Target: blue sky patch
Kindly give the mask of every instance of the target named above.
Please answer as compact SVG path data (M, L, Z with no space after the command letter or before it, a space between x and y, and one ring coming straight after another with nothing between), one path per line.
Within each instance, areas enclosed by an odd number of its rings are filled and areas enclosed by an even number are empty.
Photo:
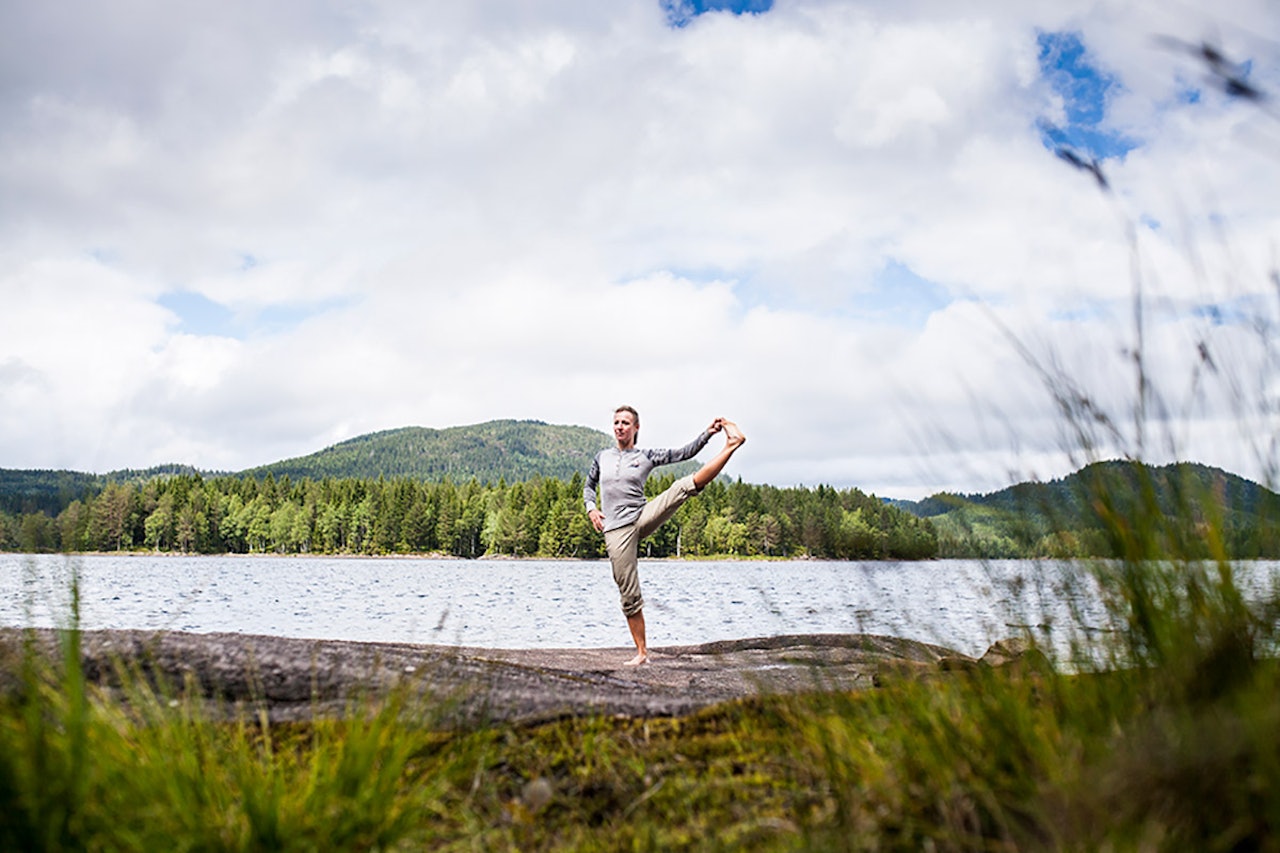
M1093 63L1080 34L1072 32L1040 33L1037 39L1041 72L1064 103L1065 120L1063 124L1041 123L1042 143L1054 152L1066 149L1091 159L1102 160L1114 157L1121 157L1138 146L1138 142L1106 126L1106 115L1109 96L1122 87L1118 78Z
M761 14L769 11L773 5L773 0L659 0L670 24L675 27L682 27L687 25L698 16L708 12L727 11L737 15L746 14Z
M953 301L950 293L940 285L918 275L906 265L896 260L890 260L876 277L873 289L869 292L857 294L854 298L857 311L867 316L908 328L922 328L930 315L944 308Z
M355 300L348 298L340 298L305 304L274 305L247 312L236 312L200 294L188 291L172 291L159 297L156 302L179 317L179 331L190 335L234 338L240 340L283 333L291 330L310 318L331 310L351 305Z
M190 335L241 338L243 330L237 330L233 312L219 303L215 302L200 294L187 291L174 291L161 295L157 300L158 304L176 314L180 322L179 330Z
M1254 326L1258 318L1270 316L1268 300L1264 297L1253 295L1246 295L1217 302L1199 304L1192 307L1191 312L1192 316L1207 320L1214 326Z

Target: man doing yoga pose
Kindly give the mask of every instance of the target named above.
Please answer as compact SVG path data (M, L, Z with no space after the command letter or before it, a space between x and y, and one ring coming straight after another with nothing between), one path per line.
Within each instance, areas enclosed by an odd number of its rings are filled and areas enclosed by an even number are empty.
M638 449L635 444L639 429L639 415L631 406L621 406L614 412L613 427L616 447L600 451L593 460L584 488L584 504L594 528L603 533L615 580L618 586L623 610L637 653L626 665L640 665L649 662L642 602L638 575L638 548L641 540L655 531L690 497L697 494L720 473L731 456L746 439L735 423L717 417L709 427L685 447L676 449ZM677 480L665 491L650 501L645 500L644 486L651 471L657 466L676 463L692 458L706 445L712 435L722 431L727 435L724 448L697 472ZM600 493L600 507L596 507L597 487Z

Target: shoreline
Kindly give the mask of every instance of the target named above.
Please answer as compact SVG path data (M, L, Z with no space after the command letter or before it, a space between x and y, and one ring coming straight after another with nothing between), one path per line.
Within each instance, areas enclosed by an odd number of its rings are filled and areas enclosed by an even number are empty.
M484 555L477 557L463 557L435 552L417 554L285 553L255 552L187 553L168 551L87 551L65 552L0 552L0 557L63 557L69 559L86 556L132 558L136 557L241 559L246 558L293 559L412 560L451 561L471 563L502 562L540 562L591 563L606 562L608 557L548 557L505 555ZM803 556L784 557L776 556L754 556L748 557L731 555L697 556L640 557L640 563L683 562L732 562L755 563L786 562L813 562L884 563L907 562L918 563L939 562L951 559L966 560L975 558L929 558L914 560L892 559L845 560Z
M80 633L80 659L86 679L111 695L122 696L121 671L145 678L160 691L195 691L205 708L230 719L250 711L266 713L273 723L347 714L366 702L406 690L452 722L495 721L533 723L570 716L673 717L756 695L855 690L877 687L885 677L918 677L943 670L970 668L988 660L995 646L980 660L925 642L871 634L812 634L754 638L651 648L652 663L637 668L623 665L634 650L622 647L582 649L511 649L307 639L224 633L197 634L174 631L94 630ZM31 638L39 655L56 666L62 634L55 628L0 628L0 694L21 688L22 659Z

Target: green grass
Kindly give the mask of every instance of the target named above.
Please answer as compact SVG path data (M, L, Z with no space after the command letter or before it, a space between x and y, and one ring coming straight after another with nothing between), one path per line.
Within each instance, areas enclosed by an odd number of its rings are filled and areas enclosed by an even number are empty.
M1068 674L1034 653L1009 666L888 678L881 689L758 699L722 705L685 718L641 720L586 717L533 726L447 727L438 711L402 694L356 704L342 718L273 726L252 710L236 715L206 704L195 684L150 686L140 672L122 671L112 691L88 683L78 665L78 633L67 629L60 660L43 660L30 649L5 667L18 675L0 703L0 850L98 850L918 850L1251 850L1280 848L1280 674L1273 658L1276 606L1244 607L1226 566L1144 562L1095 565L1125 624L1101 670Z

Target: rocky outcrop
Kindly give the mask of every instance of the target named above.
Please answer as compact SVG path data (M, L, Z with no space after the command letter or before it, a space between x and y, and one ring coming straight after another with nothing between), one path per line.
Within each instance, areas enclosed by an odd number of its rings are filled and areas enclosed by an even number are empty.
M275 721L289 721L348 711L360 702L405 691L442 721L502 720L528 722L580 714L643 716L681 715L717 703L759 694L872 687L880 673L905 669L939 671L960 661L977 662L944 648L917 641L873 635L795 635L653 649L649 666L625 667L631 649L513 650L301 639L237 634L192 634L176 632L92 631L81 635L80 660L87 679L105 690L120 692L124 683L143 680L169 696L195 691L211 712L229 714L263 710ZM35 648L41 658L59 661L59 634L51 630L0 629L0 690L18 689L24 647Z

